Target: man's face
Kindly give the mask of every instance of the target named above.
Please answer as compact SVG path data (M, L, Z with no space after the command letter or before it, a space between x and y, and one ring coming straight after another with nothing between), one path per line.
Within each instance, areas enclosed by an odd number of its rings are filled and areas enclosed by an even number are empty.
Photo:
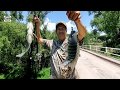
M67 31L64 25L60 25L57 27L57 31L56 32L59 39L59 40L64 41L66 37Z

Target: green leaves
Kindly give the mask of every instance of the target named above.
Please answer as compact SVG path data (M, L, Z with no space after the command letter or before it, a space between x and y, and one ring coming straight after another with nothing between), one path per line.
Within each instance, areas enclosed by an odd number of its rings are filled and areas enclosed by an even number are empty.
M0 74L0 79L5 79L4 74Z
M44 22L44 20L47 14L51 12L52 11L28 11L28 15L27 19L28 23L30 21L32 21L34 15L40 16L39 17L41 21L41 26Z
M0 11L0 22L3 21L4 21L4 15L5 15L4 11Z
M4 16L5 13L2 10L0 13L0 63L3 63L3 66L6 66L5 70L6 70L6 73L2 73L4 74L4 78L2 75L1 78L10 79L19 79L23 77L27 72L24 71L24 67L25 68L27 64L26 65L28 57L27 52L25 56L21 58L21 60L18 58L16 58L16 55L20 53L26 48L27 48L28 44L26 40L27 28L28 27L24 24L16 21L20 21L23 20L24 16L23 18L22 11L10 11L11 16L12 18L12 22L3 22ZM55 36L51 34L54 34L46 30L46 32L45 34L43 30L41 30L43 33L44 38L46 35L46 38L50 39L54 37L55 39ZM48 61L49 59L49 50L48 48L44 48L44 49L41 50L41 49L38 51L43 51L45 54L46 52L45 56L47 59ZM45 17L48 12L44 11L39 11L40 13L37 13L40 14L42 13L42 16L41 17L44 22L44 20ZM32 21L33 17L31 14L31 19ZM9 69L8 71L7 69L8 67ZM35 55L34 53L33 58ZM0 69L1 70L1 67ZM1 72L0 73L1 75Z
M13 68L10 69L9 74L6 74L5 77L6 79L8 76L11 78L15 78L19 77L16 75L20 75L21 77L21 74L19 74L23 71L18 72L17 71L21 70L20 69L19 67L19 69L15 66L13 65L18 62L18 59L16 58L16 54L21 53L21 48L24 47L25 44L27 44L26 41L26 25L21 23L15 22L0 22L0 62L4 62L4 64L6 63L8 67L11 62ZM9 76L10 75L11 73L11 76ZM16 68L16 71L15 70Z
M22 14L22 11L10 11L10 13L12 21L17 21L15 20L19 21L22 21L24 17Z
M39 73L37 79L50 79L50 66L49 68L45 68L41 71Z
M118 30L120 27L120 11L93 11L88 13L93 14L94 14L94 18L91 22L91 26L97 29L99 30L97 31L101 31L107 34L107 36L105 36L110 38L108 40L106 37L106 44L103 45L105 45L113 47L118 47L116 46L120 44L117 43L117 38L118 40L117 35Z

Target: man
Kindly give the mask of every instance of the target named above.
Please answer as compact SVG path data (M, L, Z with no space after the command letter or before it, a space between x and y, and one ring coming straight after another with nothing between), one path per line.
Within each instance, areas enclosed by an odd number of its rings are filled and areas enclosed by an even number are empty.
M35 17L33 20L34 23L36 23L37 38L38 42L42 45L45 44L50 48L51 52L51 61L50 59L51 69L52 79L63 79L65 74L62 76L62 73L66 73L65 72L65 70L62 71L64 72L62 72L60 67L58 66L63 63L66 58L68 54L67 53L68 43L67 32L67 28L65 24L61 22L56 24L56 33L58 37L58 40L57 41L51 40L43 39L40 34L40 28L39 30L40 25L40 21L39 18ZM80 46L81 45L84 37L85 37L86 31L85 27L82 24L80 20L80 11L67 11L66 15L69 17L67 18L75 22L76 26L77 26L78 32L76 36L77 38L77 44L78 42ZM75 69L75 65L72 67L68 67L67 69L71 70L71 68L73 69L72 73L65 78L67 79L75 79L75 75L74 71L75 73L74 67Z

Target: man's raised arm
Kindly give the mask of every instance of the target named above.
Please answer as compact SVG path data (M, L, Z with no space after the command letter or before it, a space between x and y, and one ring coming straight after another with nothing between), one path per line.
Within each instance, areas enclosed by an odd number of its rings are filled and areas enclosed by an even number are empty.
M80 11L67 11L67 13L66 13L69 19L75 22L76 25L78 30L78 39L81 41L85 36L87 32L86 28L83 26L80 20Z
M43 39L40 33L40 19L38 17L34 17L33 19L33 23L37 23L35 24L36 26L37 37L34 33L34 35L37 39L37 40L41 45L43 43Z

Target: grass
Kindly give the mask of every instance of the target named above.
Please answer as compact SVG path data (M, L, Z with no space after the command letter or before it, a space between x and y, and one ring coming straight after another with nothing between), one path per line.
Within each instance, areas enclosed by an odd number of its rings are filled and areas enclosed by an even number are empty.
M50 67L48 68L43 68L38 74L38 75L37 79L50 79Z
M46 68L43 68L38 74L37 80L38 79L50 79L50 67ZM0 74L0 79L5 79L4 74Z

